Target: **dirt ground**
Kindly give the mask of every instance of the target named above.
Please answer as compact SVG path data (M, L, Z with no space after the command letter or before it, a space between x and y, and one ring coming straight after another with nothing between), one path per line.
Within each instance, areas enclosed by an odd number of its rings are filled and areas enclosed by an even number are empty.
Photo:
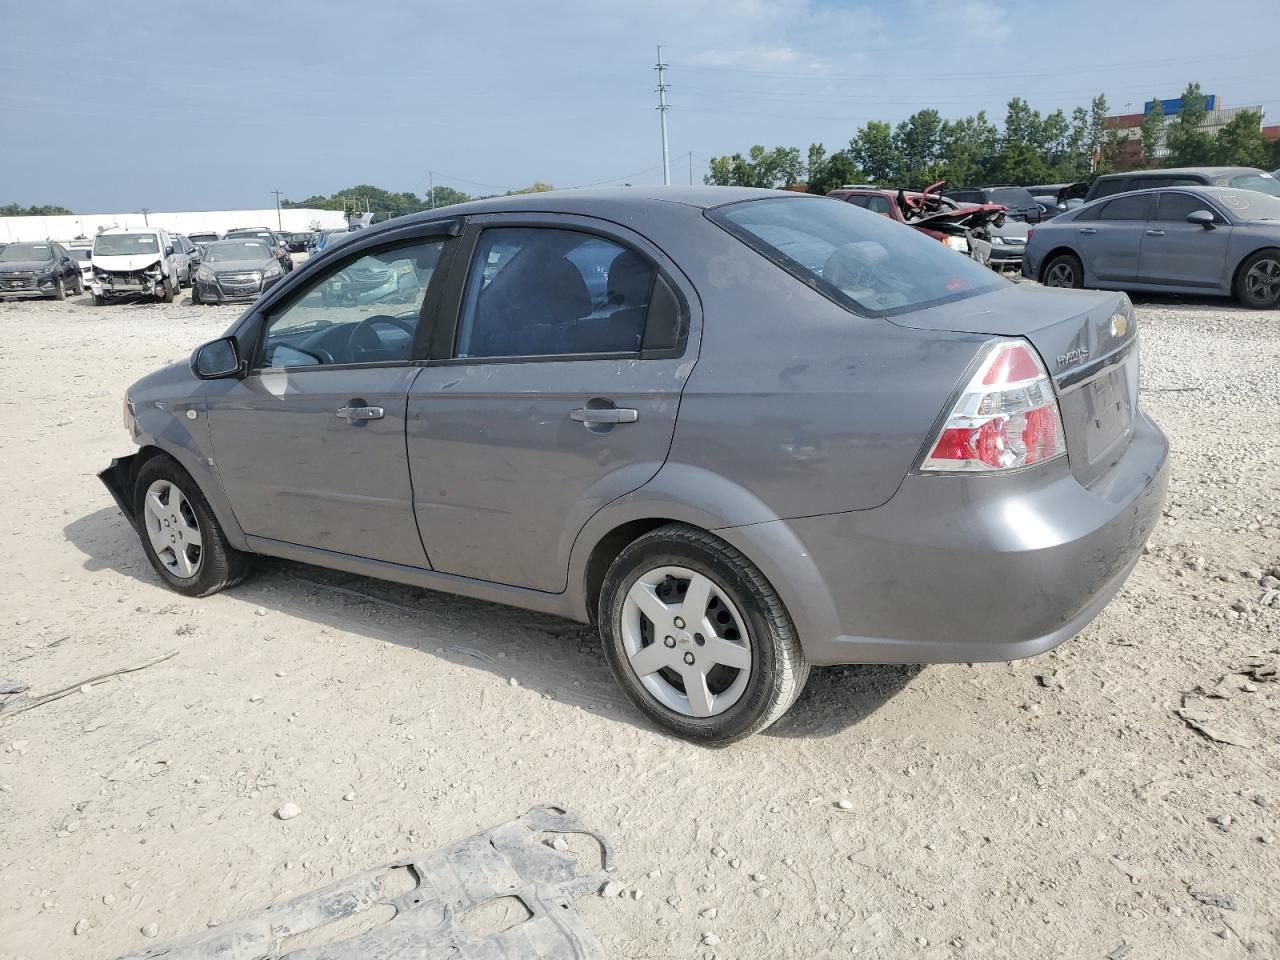
M121 394L134 379L223 331L239 309L195 307L184 303L93 307L89 301L0 303L0 625L0 677L28 682L37 694L175 650L175 658L0 722L0 959L107 958L189 934L412 851L447 844L546 801L566 805L613 841L625 894L576 904L612 956L623 958L1002 957L1280 958L1280 681L1238 675L1187 706L1214 741L1176 714L1185 694L1280 650L1280 608L1259 603L1280 564L1280 313L1250 313L1224 301L1140 300L1144 402L1173 442L1170 507L1129 583L1088 630L1050 655L1010 664L918 668L855 667L817 671L798 705L770 732L727 749L702 749L651 729L615 688L591 632L548 617L281 562L267 562L239 589L197 602L166 591L95 473L132 446L121 424ZM272 815L285 802L302 809L286 823Z

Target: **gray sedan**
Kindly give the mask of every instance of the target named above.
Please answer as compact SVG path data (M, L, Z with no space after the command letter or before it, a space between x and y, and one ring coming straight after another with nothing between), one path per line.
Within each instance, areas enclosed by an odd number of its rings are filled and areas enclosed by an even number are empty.
M265 242L255 237L244 237L211 242L205 247L202 260L192 277L192 304L214 304L255 299L263 292L280 280L284 272Z
M1023 258L1022 275L1050 286L1235 296L1245 307L1273 308L1280 304L1280 199L1254 190L1199 186L1182 186L1125 193L1093 202L1034 228Z
M254 554L280 557L596 623L616 680L641 711L672 732L695 739L728 741L762 730L790 708L815 664L1000 661L1046 652L1086 627L1126 579L1163 507L1167 441L1138 406L1138 352L1133 310L1124 294L1051 290L1011 283L917 231L851 205L794 193L702 187L558 192L488 199L392 221L318 254L251 306L223 337L128 387L123 414L136 449L100 475L137 532L156 574L177 593L203 597L241 581Z

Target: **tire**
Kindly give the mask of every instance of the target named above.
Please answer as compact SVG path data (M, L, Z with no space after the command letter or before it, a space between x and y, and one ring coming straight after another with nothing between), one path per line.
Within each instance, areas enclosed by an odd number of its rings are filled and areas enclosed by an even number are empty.
M64 280L59 276L56 281L55 292L54 290L53 298L58 301L64 301L67 295Z
M202 301L201 301L198 284L193 282L191 286L191 299L193 305L200 305Z
M173 303L175 298L174 283L169 278L165 278L164 283L164 292L161 299L165 303Z
M93 298L93 302L95 306L104 306L107 301L103 296L95 294Z
M1079 258L1070 252L1055 256L1044 265L1041 276L1041 281L1044 286L1080 289L1083 285L1083 267Z
M1258 251L1245 259L1238 268L1234 285L1236 298L1243 306L1255 309L1273 309L1280 305L1280 249Z
M76 296L80 296L84 294L85 290L83 277L77 276L75 281L75 285L72 292Z
M193 597L207 596L239 583L249 572L250 556L233 548L227 540L202 491L186 471L168 455L157 455L145 463L139 471L134 490L134 506L139 536L145 553L159 576L174 592Z
M779 596L761 572L738 551L707 532L681 524L670 524L649 532L624 548L606 573L599 598L597 620L606 658L620 687L642 712L664 729L690 740L725 743L747 737L772 725L787 711L805 685L809 669L791 620ZM697 589L706 600L694 601L704 618L687 623L679 615L690 591ZM702 696L690 697L686 677L702 680ZM638 596L655 616L652 620L641 608ZM709 628L719 635L703 636Z

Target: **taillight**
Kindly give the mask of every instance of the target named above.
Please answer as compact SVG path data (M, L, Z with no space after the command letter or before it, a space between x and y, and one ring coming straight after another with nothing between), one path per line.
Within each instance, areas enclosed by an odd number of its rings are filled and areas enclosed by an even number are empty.
M1014 469L1051 459L1066 452L1063 428L1053 385L1037 354L1024 340L1010 339L991 342L980 366L963 391L921 465L920 470L982 472Z

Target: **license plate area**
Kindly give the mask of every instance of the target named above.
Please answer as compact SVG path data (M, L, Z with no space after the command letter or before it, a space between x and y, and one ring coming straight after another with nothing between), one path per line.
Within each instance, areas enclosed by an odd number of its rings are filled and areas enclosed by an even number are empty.
M1067 438L1068 453L1073 474L1086 486L1114 463L1124 451L1131 433L1137 400L1138 368L1138 350L1130 350L1121 362L1112 364L1090 379L1063 394L1061 404Z

